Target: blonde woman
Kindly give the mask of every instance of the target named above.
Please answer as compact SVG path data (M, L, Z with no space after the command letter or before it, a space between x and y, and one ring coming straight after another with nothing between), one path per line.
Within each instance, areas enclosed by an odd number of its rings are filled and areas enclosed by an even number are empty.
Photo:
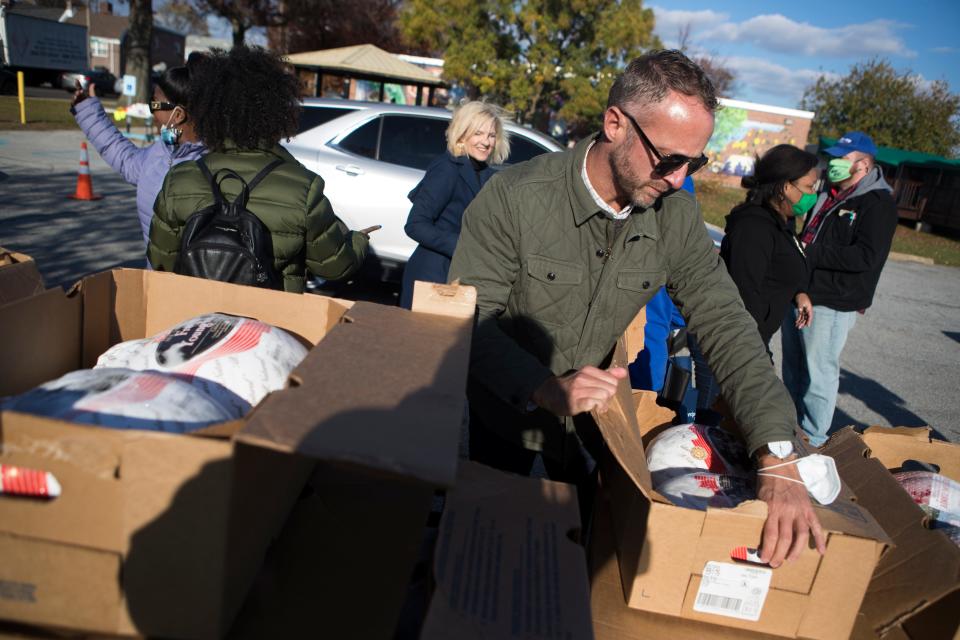
M411 306L414 280L446 283L451 259L459 238L463 213L471 201L494 172L489 165L503 164L509 154L509 141L505 132L503 110L496 106L482 101L472 101L461 105L455 112L446 132L447 150L427 167L425 176L407 197L413 202L404 231L419 244L405 267L399 304L407 309Z

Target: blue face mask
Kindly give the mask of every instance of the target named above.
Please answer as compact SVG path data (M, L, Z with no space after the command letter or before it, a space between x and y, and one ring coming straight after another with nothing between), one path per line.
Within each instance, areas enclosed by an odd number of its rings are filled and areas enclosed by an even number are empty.
M162 124L160 131L160 139L165 144L171 146L178 144L180 138L183 130L167 124ZM176 109L174 111L171 115L168 123L172 120Z

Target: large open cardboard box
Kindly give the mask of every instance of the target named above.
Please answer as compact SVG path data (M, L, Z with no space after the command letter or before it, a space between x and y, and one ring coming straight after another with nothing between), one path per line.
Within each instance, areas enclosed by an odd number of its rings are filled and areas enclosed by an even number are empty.
M893 539L896 546L882 557L867 589L854 636L858 639L909 640L947 640L960 636L960 549L941 532L928 528L926 515L886 469L899 470L907 460L935 464L943 475L960 482L960 445L931 439L930 428L884 427L869 427L861 438L851 439L848 446L872 465L873 474L858 476L860 484L853 485L862 506L868 508Z
M718 625L703 621L687 619L644 611L630 607L625 603L617 558L608 496L601 490L594 505L590 543L588 549L590 584L590 600L595 640L775 640L776 636Z
M93 632L185 638L219 637L226 633L274 537L312 472L317 493L326 496L332 543L316 542L332 563L365 551L348 536L336 536L346 517L364 504L364 496L389 495L420 512L399 525L422 529L434 489L452 485L455 476L474 301L473 289L439 286L417 292L431 313L412 313L396 308L255 289L162 273L123 269L87 277L68 293L53 290L0 307L0 395L18 393L77 368L92 366L100 352L120 341L148 336L201 313L220 312L253 317L286 329L315 346L291 376L288 388L269 395L244 419L187 435L88 427L15 413L0 413L0 462L53 471L63 486L63 495L50 501L0 498L0 619ZM385 520L376 533L383 539L408 535ZM410 570L414 558L395 564L394 574ZM393 574L367 576L371 580L397 580Z
M0 306L19 299L37 294L44 290L43 280L34 261L30 256L0 247Z
M573 485L505 473L473 462L462 462L454 489L448 492L435 549L433 573L436 585L420 640L475 640L503 638L591 640L592 634L584 547L579 543L580 521L576 489Z
M731 553L736 546L759 547L767 506L759 501L749 501L733 509L692 510L675 506L654 491L644 455L644 437L670 423L674 413L656 405L656 395L651 392L631 392L623 382L608 410L594 415L611 453L601 464L602 481L611 498L613 527L624 596L628 605L641 610L791 638L848 639L874 567L890 540L870 513L856 503L856 497L847 487L830 507L814 507L828 535L827 552L823 557L810 548L797 560L774 571L758 622L693 610L706 562L732 563ZM846 468L846 474L860 473L854 460ZM822 453L836 456L835 448L827 444Z

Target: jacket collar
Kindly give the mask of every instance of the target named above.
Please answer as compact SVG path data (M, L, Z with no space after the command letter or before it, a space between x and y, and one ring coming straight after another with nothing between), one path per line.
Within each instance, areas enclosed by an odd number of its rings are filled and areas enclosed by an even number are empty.
M580 226L595 215L600 215L606 217L593 198L583 180L581 172L591 142L600 138L600 132L580 140L568 156L568 191L576 225ZM665 199L672 197L683 197L678 194L670 194L659 199L650 207L635 206L628 220L628 224L632 230L628 237L639 234L655 240L659 238L659 224L653 212L658 212L663 206Z
M205 146L200 142L185 142L173 147L160 142L170 156L174 158L178 158L188 156L198 152L202 154L205 152Z
M246 155L261 156L265 154L274 156L288 162L298 164L300 163L291 155L287 149L278 143L269 148L255 149L239 149L231 140L225 140L223 149L220 153L232 155Z
M447 151L448 155L453 162L459 166L459 173L461 178L466 184L471 192L471 196L475 196L481 187L480 180L480 175L474 170L473 165L468 156L454 156Z
M592 136L588 136L578 142L568 157L568 192L576 225L580 226L590 218L595 215L602 212L595 202L582 178L581 172L590 144L600 136L599 132Z

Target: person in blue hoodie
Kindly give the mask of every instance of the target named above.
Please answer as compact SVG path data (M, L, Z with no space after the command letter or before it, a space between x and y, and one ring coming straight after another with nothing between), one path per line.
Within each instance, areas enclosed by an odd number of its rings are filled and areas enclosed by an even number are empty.
M145 247L148 240L155 201L169 169L175 164L197 159L206 153L204 145L198 141L186 104L186 97L190 79L190 66L200 63L201 56L192 56L187 66L170 68L157 79L150 107L155 121L160 127L160 138L147 147L138 147L118 130L96 96L93 83L89 83L88 94L78 84L71 106L71 110L82 132L104 160L128 182L136 186L137 211Z

